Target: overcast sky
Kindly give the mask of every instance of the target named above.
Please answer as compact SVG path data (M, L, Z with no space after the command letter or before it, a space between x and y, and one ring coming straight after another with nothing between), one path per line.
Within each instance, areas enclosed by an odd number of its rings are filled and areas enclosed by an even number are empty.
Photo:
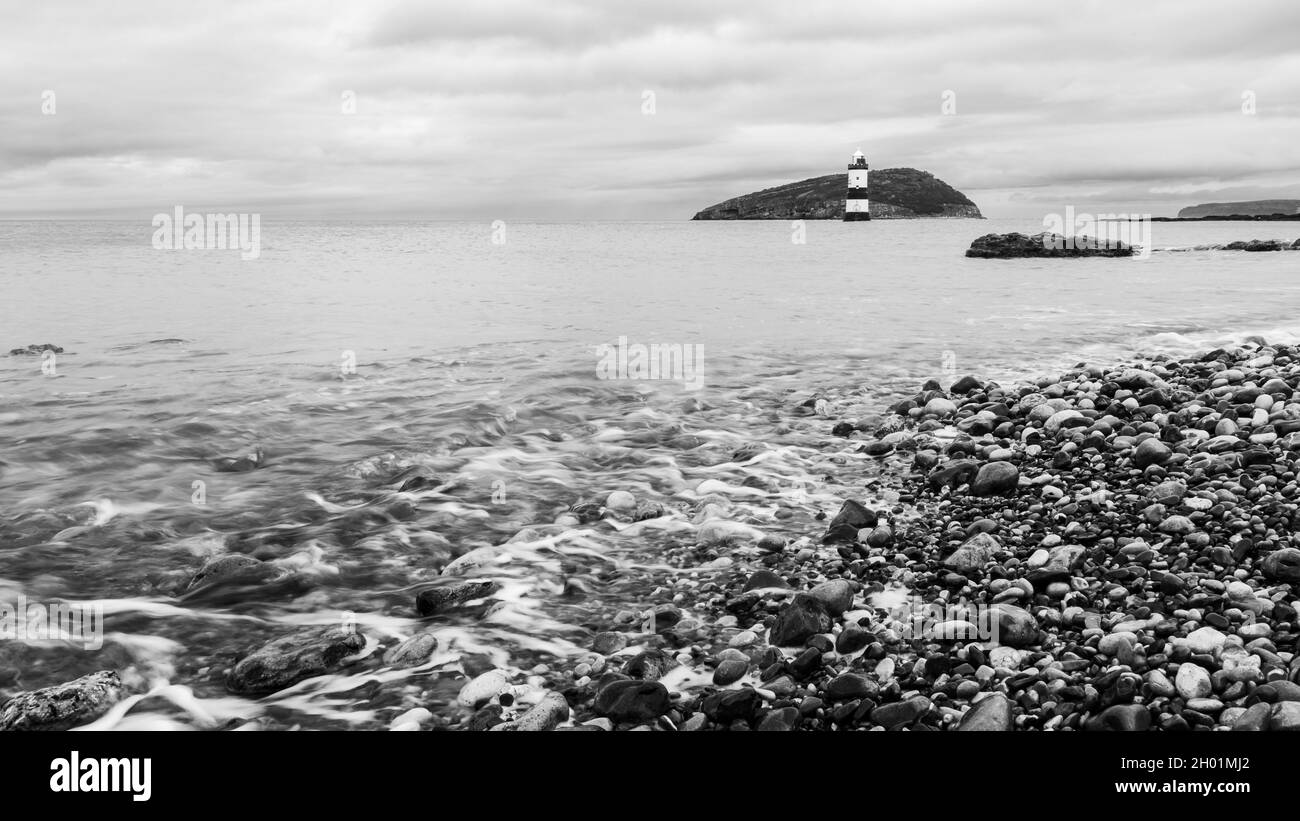
M1169 213L1194 202L1300 196L1300 2L1273 2L905 2L756 0L367 2L244 0L179 4L171 0L48 0L7 4L0 31L0 216L147 217L180 203L191 210L260 212L264 219L326 217L478 219L685 219L704 206L770 185L840 171L859 145L875 168L909 166L928 170L969 195L988 216L1037 217L1073 204L1079 210ZM344 91L355 93L355 114L342 113ZM1243 114L1243 93L1253 91L1255 115ZM942 111L946 91L954 92L955 114Z

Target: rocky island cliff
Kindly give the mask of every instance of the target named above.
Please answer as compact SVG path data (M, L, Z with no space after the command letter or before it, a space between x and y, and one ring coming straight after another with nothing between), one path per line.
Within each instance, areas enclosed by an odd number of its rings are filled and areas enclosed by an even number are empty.
M694 216L693 220L812 219L841 219L844 215L847 174L833 174L778 186L727 200L704 209ZM940 218L983 218L977 206L963 194L929 173L911 168L872 170L869 179L870 214L873 219Z

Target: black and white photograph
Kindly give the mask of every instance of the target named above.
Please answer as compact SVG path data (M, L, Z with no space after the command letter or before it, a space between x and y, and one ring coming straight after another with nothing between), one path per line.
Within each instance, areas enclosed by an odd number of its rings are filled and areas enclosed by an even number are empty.
M20 760L41 800L158 806L178 790L180 757L221 785L276 749L297 763L345 749L377 790L392 759L426 758L404 778L452 779L458 759L570 761L618 755L683 763L751 755L776 790L797 783L786 757L825 756L797 777L839 780L829 761L890 755L916 762L960 759L1014 790L1010 768L1045 758L1089 760L1078 796L1111 802L1127 793L1186 794L1216 812L1290 791L1263 734L1300 728L1300 6L1290 0L1101 2L810 0L473 0L310 1L5 0L0 22L0 760ZM735 731L819 734L818 740L734 739ZM489 734L587 733L584 741Z

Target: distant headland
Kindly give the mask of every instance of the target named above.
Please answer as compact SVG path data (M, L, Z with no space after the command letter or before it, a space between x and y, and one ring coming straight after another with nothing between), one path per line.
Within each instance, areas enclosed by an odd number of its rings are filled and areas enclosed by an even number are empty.
M706 208L694 215L693 220L765 220L814 219L835 220L844 219L848 175L841 173L803 180L736 197ZM951 218L984 219L978 207L963 194L929 173L911 168L871 170L868 186L870 219Z
M1292 199L1271 199L1250 201L1219 203L1206 203L1182 208L1176 217L1155 217L1151 219L1156 222L1203 221L1300 221L1300 200Z

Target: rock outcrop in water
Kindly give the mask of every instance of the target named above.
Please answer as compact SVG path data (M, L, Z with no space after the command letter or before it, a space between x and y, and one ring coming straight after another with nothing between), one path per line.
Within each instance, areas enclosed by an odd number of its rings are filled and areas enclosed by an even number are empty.
M39 356L48 351L57 354L65 353L62 347L50 343L38 344L30 344L24 348L16 348L10 350L9 355L14 356L28 355Z
M843 219L847 186L847 174L833 174L783 185L727 200L696 213L693 220L740 220ZM927 172L909 168L873 170L868 177L871 218L876 219L898 219L935 217L983 219L978 207L963 194Z
M1255 239L1248 241L1235 241L1224 244L1202 244L1191 246L1161 249L1176 252L1218 250L1256 252L1264 252L1290 250L1300 250L1300 238L1294 241L1282 240L1266 240Z
M1056 234L1045 232L1030 236L1014 232L1006 234L988 234L975 239L966 253L966 257L1003 259L1031 257L1131 257L1136 249L1119 241L1103 242L1096 238L1084 237L1067 238Z
M1289 250L1300 250L1300 238L1293 243L1289 243L1284 240L1262 240L1256 239L1248 241L1235 241L1222 246L1222 250L1239 250L1249 252L1263 252Z

